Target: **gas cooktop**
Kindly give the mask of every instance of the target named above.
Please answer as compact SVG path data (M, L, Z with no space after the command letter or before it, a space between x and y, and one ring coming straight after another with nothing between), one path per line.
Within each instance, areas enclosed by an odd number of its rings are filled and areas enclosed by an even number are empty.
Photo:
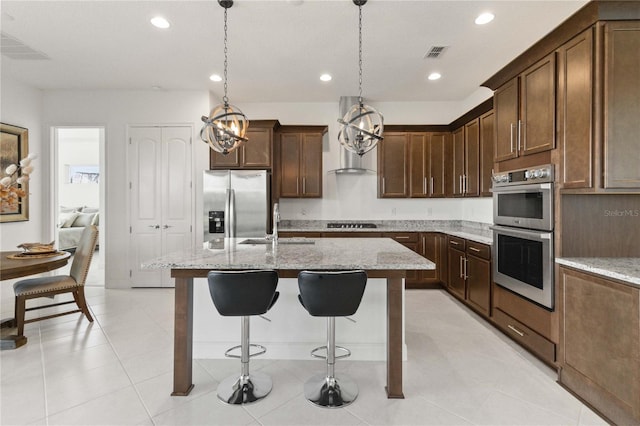
M377 225L373 223L349 223L337 222L335 223L329 223L327 224L327 228L343 228L364 229L368 229L377 228Z

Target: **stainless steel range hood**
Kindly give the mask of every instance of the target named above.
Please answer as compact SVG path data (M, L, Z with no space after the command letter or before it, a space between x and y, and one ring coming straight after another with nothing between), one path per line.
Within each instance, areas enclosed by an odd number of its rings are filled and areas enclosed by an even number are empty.
M329 174L346 175L348 174L353 175L358 175L376 172L373 170L367 169L362 166L362 159L359 155L340 146L340 168L328 171ZM341 96L339 103L339 116L342 117L347 113L352 106L358 103L358 97L354 96Z

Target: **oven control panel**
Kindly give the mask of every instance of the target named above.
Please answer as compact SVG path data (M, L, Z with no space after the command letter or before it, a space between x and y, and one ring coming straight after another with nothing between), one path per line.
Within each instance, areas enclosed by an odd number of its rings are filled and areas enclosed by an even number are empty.
M504 172L497 172L492 175L493 187L499 187L513 185L518 185L532 183L546 183L554 181L554 170L553 165L549 164L547 165Z

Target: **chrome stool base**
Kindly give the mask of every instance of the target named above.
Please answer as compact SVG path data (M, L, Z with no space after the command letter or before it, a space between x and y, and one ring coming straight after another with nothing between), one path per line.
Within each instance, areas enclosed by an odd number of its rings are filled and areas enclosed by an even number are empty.
M358 395L358 387L354 380L345 374L338 377L328 377L324 374L319 374L310 378L304 385L304 395L307 400L317 406L327 408L334 408L346 406L354 402Z
M246 376L240 376L236 375L228 377L221 382L217 389L218 398L224 403L232 405L244 405L253 403L262 399L268 395L272 389L272 380L267 374L256 372Z

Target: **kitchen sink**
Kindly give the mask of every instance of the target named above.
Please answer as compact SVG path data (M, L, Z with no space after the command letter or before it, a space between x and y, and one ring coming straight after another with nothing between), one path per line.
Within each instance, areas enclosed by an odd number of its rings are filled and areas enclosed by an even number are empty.
M315 241L311 239L301 238L279 238L276 244L315 244ZM240 244L259 245L263 245L272 244L273 242L272 240L264 238L250 238L238 243Z

